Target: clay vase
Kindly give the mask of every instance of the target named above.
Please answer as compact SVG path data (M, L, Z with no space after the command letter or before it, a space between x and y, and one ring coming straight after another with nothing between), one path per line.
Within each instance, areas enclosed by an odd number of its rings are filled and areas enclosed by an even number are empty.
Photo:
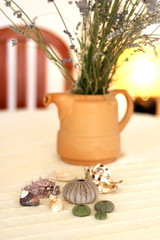
M128 122L132 114L133 110L133 103L131 98L128 93L124 90L114 90L109 93L105 95L79 95L67 93L56 93L46 94L44 97L44 103L46 106L51 103L55 103L58 108L58 112L60 120L60 129L58 133L57 146L57 151L62 160L69 163L73 164L82 165L94 165L98 163L105 164L114 160L120 156L120 133ZM118 106L117 101L115 97L119 93L124 95L127 101L127 109L125 114L122 120L118 123Z

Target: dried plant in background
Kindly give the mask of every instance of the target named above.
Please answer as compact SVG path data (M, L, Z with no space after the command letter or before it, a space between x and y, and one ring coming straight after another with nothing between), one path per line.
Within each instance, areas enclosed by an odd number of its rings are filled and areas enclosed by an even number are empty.
M14 0L4 0L7 10L1 9L0 10L9 19L11 24L9 27L20 34L24 34L28 38L33 39L45 52L48 58L55 63L63 75L67 73L72 84L68 83L72 92L76 94L100 94L107 93L116 70L119 57L126 49L133 48L137 51L144 51L146 46L152 46L156 54L155 44L160 38L154 33L160 23L159 2L156 0L89 0L69 1L71 8L74 3L79 10L81 17L81 22L76 23L75 30L75 36L73 37L64 20L58 7L58 0L48 0L48 3L53 5L61 19L64 25L64 32L70 41L70 48L74 53L74 60L71 56L69 59L60 59L59 57L45 39L39 30L34 17L33 21ZM18 27L11 18L8 17L7 11L9 9L13 11L13 15L21 20L21 24L23 24L23 28ZM69 61L73 63L77 72L76 79L69 72L64 63ZM155 25L155 29L147 35L144 30L151 25Z

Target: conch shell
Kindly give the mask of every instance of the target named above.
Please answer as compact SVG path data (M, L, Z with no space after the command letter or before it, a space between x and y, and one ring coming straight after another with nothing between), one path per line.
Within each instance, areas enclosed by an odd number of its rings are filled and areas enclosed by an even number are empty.
M113 191L118 188L119 184L123 181L122 180L114 182L111 177L111 173L108 168L101 164L97 164L96 166L92 166L85 169L85 178L91 180L96 184L98 188L100 193L109 193Z

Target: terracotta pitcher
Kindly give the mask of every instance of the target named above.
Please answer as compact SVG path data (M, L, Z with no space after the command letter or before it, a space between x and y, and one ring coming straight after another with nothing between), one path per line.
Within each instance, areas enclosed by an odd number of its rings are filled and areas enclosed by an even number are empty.
M114 160L120 155L120 134L121 130L125 127L129 120L132 114L133 110L133 103L131 98L128 93L124 90L114 90L109 93L105 95L80 95L65 93L56 93L46 94L44 97L44 103L46 106L51 103L55 103L58 108L59 117L61 122L60 129L58 133L57 148L58 153L62 160L69 163L73 164L84 165L94 165L98 163L102 163L105 164ZM117 101L115 97L118 93L122 93L126 97L127 103L127 109L125 114L122 120L118 123L118 106Z

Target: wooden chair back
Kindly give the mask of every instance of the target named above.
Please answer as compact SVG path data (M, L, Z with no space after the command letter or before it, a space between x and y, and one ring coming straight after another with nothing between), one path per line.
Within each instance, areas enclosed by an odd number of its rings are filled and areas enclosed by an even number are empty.
M8 87L7 70L8 72L7 65L8 58L7 51L7 43L9 39L15 39L18 41L17 48L16 60L17 71L16 69L17 75L16 79L17 97L16 102L17 108L27 108L27 87L26 89L27 81L27 50L26 52L27 40L24 35L20 35L12 30L8 28L4 28L0 30L0 109L5 109L8 105L7 101L8 97L7 95L8 93L7 89ZM46 90L46 56L43 50L38 46L36 53L37 62L36 75L36 107L39 108L44 107L43 102L43 96ZM54 48L62 59L69 58L69 48L63 40L58 36L44 29L39 29L45 38ZM66 66L71 73L73 72L73 67L72 63L68 62ZM64 80L64 90L68 88Z

